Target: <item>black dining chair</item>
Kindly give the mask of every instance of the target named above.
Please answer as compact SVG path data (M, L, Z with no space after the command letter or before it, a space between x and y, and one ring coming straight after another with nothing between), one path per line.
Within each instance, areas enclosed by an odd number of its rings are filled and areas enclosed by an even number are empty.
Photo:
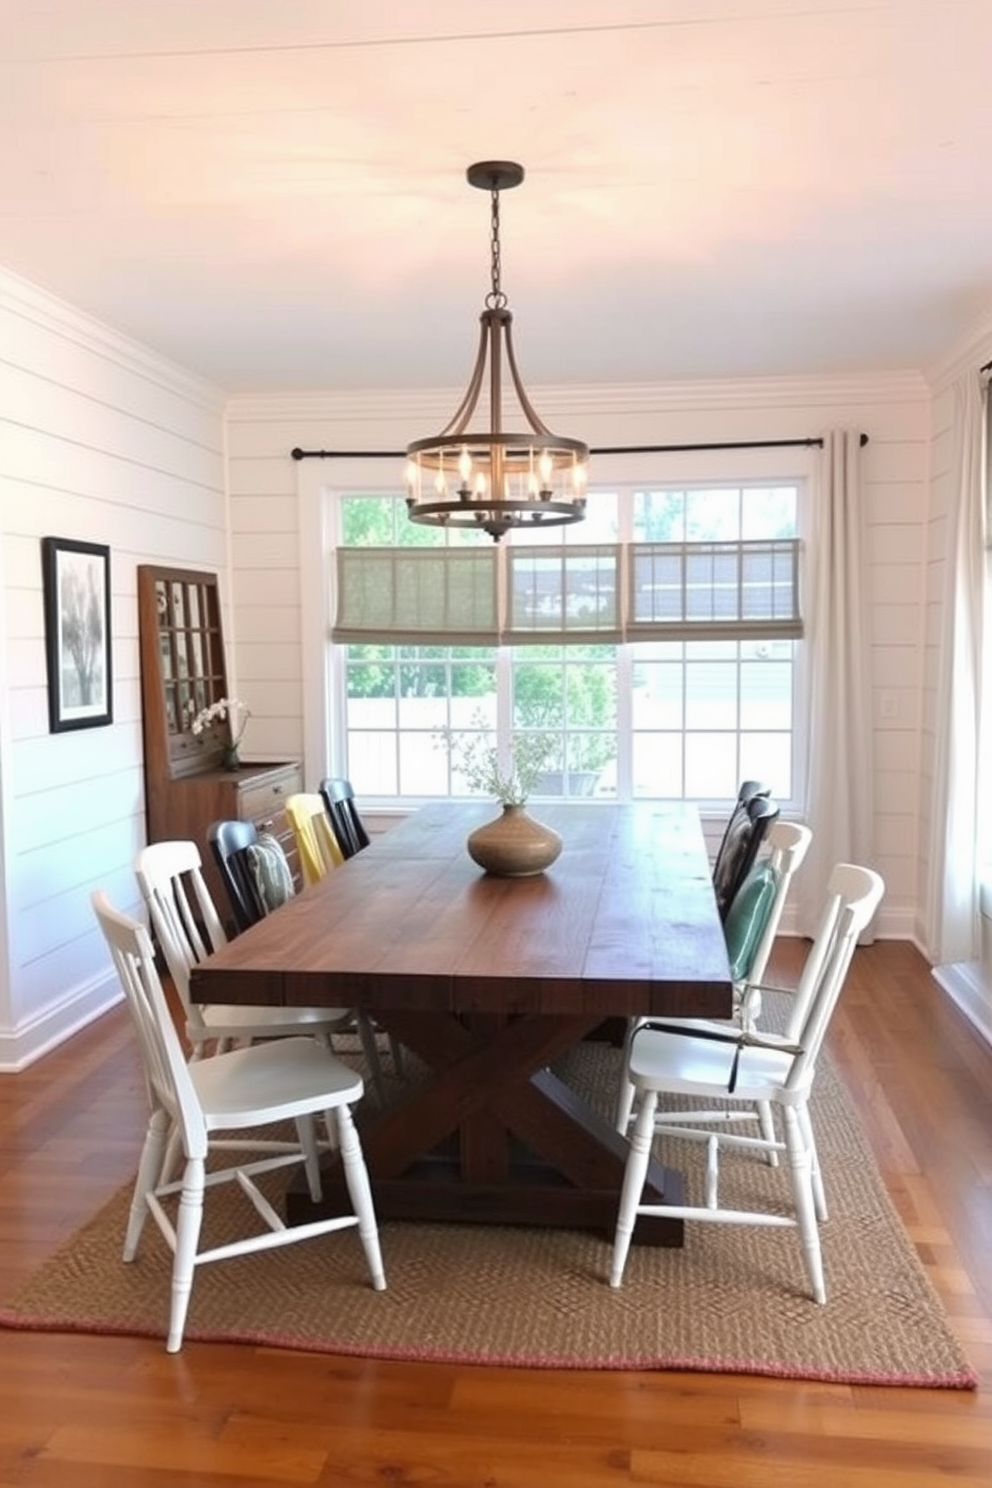
M258 832L254 822L239 820L223 820L213 822L208 829L207 835L212 854L227 895L238 932L244 931L264 917L264 911L256 893L247 861L245 849L258 842Z
M361 821L355 801L353 788L348 780L341 778L327 777L320 782L319 791L329 815L335 836L345 859L352 857L369 845L370 839Z
M766 795L755 795L736 805L727 826L712 872L713 885L721 922L725 922L733 900L751 869L769 829L779 815L779 805Z
M731 834L731 828L738 819L742 809L754 798L768 798L771 794L771 788L758 781L746 780L740 784L736 800L725 824L722 838L713 862L713 871L715 876L728 845L728 839Z

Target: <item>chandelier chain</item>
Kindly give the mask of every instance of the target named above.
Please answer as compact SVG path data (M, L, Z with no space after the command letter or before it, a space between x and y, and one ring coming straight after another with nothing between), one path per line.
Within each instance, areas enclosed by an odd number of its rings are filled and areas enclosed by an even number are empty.
M501 288L501 249L499 231L500 227L499 206L499 187L494 187L491 192L491 291L486 297L485 304L488 309L501 309L506 306L507 297Z

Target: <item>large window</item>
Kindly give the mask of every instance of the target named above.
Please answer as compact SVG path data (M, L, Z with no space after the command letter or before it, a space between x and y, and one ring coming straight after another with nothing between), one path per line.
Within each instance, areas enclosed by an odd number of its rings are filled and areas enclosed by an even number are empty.
M685 798L713 804L733 797L742 777L767 778L784 803L796 793L798 667L801 657L799 598L798 485L794 482L590 492L588 520L573 527L531 534L514 531L496 545L485 534L453 533L409 523L401 496L347 495L338 500L337 598L332 665L338 716L339 765L365 800L409 800L470 793L441 734L483 732L503 746L523 732L546 736L548 761L536 794L615 798Z

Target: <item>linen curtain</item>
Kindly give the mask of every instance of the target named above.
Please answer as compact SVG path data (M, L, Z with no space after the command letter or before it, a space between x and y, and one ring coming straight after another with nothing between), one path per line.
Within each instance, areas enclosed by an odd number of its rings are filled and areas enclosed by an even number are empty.
M806 821L814 832L802 873L796 877L796 899L800 933L813 936L822 910L830 871L839 860L872 866L873 782L869 609L866 590L865 522L860 477L860 431L836 429L825 435L814 499L810 550L813 555L805 611L810 660L809 752Z
M954 385L953 443L957 455L946 528L946 552L934 743L933 787L931 805L932 837L926 900L928 946L934 963L955 963L979 957L978 870L992 849L988 824L992 804L990 711L988 614L990 554L986 546L986 421L988 390L977 371L966 373ZM983 720L983 681L986 713Z

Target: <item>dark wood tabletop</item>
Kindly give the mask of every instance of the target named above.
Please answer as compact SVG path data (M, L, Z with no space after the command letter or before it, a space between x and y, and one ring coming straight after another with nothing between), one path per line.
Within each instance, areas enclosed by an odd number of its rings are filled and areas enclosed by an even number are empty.
M547 872L530 878L500 879L482 873L464 850L469 830L494 815L494 805L440 803L419 810L193 971L192 993L199 1001L361 1006L429 1068L431 1077L382 1110L363 1101L363 1140L380 1217L532 1222L612 1228L627 1144L557 1080L547 1067L557 1054L592 1035L608 1020L640 1014L728 1017L732 998L726 950L697 811L680 803L571 802L536 806L533 812L563 836L562 854ZM681 1223L662 1219L638 1227L639 1242L681 1243ZM680 1202L679 1176L655 1165L648 1179L658 1201ZM332 1171L328 1203L342 1195Z
M535 813L564 837L563 854L546 873L523 879L497 879L481 872L464 851L468 831L494 814L492 805L437 804L425 807L373 840L371 846L226 947L193 973L193 993L200 1001L443 1009L451 1011L592 1012L601 1015L728 1016L731 1002L727 957L697 811L678 802L623 806L577 802L542 805Z

